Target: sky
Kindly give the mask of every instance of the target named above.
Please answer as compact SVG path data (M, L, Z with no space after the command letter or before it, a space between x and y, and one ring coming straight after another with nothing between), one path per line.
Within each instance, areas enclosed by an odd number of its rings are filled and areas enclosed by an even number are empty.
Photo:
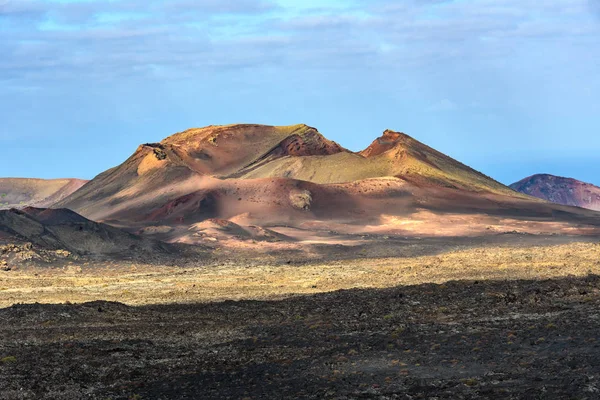
M306 123L350 150L362 150L386 129L403 132L508 185L534 173L550 173L600 184L600 0L187 0L0 0L0 176L53 178L64 177L90 178L126 160L141 143L156 142L171 134L191 127L235 123L282 125Z

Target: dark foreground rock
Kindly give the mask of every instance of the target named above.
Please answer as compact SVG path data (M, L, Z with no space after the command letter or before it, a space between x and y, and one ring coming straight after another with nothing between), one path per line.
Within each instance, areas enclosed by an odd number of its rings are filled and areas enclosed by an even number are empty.
M117 303L96 302L77 305L17 305L0 311L0 398L9 399L343 399L597 399L600 395L600 277L539 281L485 282L455 282L444 285L424 285L381 290L354 290L267 302L249 301L206 304L130 307Z

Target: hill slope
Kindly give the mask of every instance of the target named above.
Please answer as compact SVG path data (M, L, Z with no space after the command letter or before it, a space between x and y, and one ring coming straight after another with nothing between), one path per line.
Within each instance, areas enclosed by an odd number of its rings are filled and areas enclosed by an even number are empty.
M386 130L381 137L377 138L368 148L358 153L342 152L327 156L314 155L303 157L284 157L256 168L241 176L245 178L257 178L280 177L299 179L322 184L343 183L373 178L394 177L422 185L435 185L476 192L485 192L515 196L514 192L502 184L439 152L403 133Z
M122 218L126 214L137 214L145 210L155 208L179 197L198 190L200 177L224 179L246 174L253 169L283 157L301 157L307 155L329 155L348 151L326 139L313 128L303 125L280 127L256 125L229 125L187 130L168 137L159 143L141 144L133 155L122 164L99 175L83 188L60 203L59 206L73 209L94 219Z
M21 178L0 178L0 209L9 209L15 207L21 208L26 206L47 207L51 206L67 197L83 186L88 181L77 179L56 179L52 180Z
M564 205L575 206L600 211L600 188L589 183L582 182L571 178L560 177L547 174L537 174L524 179L509 186L519 192L555 203Z
M89 255L129 255L136 250L141 254L157 251L166 251L166 246L137 236L114 227L89 220L70 210L64 209L44 209L28 207L22 210L0 210L0 243L30 243L43 249L56 250L67 250L74 253Z

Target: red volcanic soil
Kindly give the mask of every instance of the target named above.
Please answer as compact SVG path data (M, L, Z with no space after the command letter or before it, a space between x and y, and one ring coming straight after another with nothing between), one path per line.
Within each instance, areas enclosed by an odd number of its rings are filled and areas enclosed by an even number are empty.
M600 187L573 179L555 176L547 174L538 174L524 179L509 186L519 192L555 203L565 205L581 207L599 211L600 209Z
M177 223L185 223L185 215L193 216L194 220L202 220L216 214L218 204L217 197L219 192L203 191L190 193L170 201L150 213L147 218L148 221L159 221Z
M331 155L345 151L347 151L336 143L326 139L315 130L312 130L302 136L294 134L285 139L272 151L269 154L277 156L300 156Z
M407 135L403 133L386 130L381 137L377 138L371 145L364 150L359 153L365 157L371 157L379 155L393 149L393 148L397 147L400 143L404 144L408 142L412 139Z

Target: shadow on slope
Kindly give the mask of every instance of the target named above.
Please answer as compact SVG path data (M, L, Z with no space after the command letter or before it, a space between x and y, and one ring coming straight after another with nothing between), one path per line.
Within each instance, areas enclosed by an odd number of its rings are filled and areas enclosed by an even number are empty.
M66 250L80 255L103 256L147 256L158 253L165 253L169 251L169 245L140 237L111 226L89 220L70 210L64 209L41 209L29 207L23 210L0 210L0 229L5 235L5 241L20 242L29 242L44 249L57 250Z

